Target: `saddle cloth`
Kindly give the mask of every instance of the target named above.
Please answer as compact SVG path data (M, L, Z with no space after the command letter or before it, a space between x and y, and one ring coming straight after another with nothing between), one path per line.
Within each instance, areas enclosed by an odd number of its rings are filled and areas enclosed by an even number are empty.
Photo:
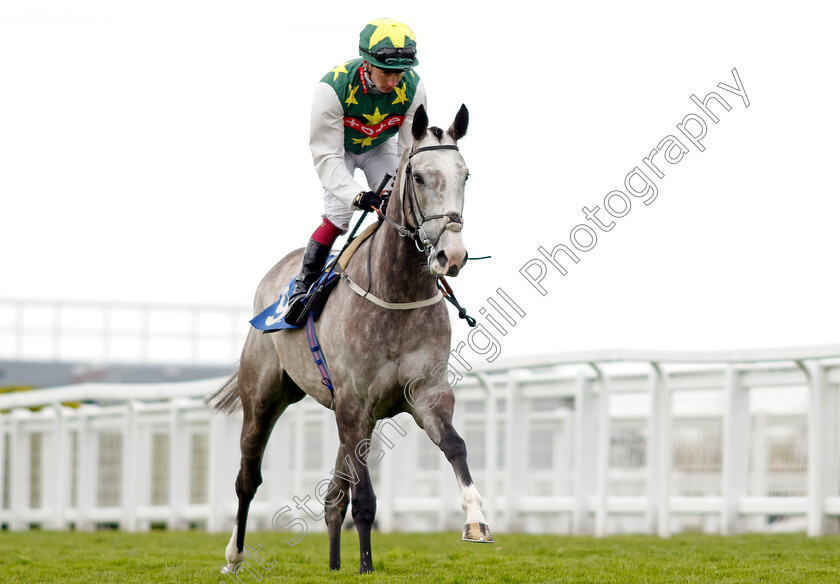
M288 300L292 293L296 279L295 275L283 290L279 299L264 310L250 321L251 325L258 330L271 331L302 328L303 324L295 326L286 322L284 318L288 308ZM314 317L316 320L326 302L328 296L334 288L339 276L336 270L330 269L336 260L336 254L331 253L326 262L325 267L315 284L311 286L303 302L310 303L309 311L315 310ZM343 270L361 243L371 235L378 227L380 223L378 222L371 225L351 242L343 251L337 261L339 267Z
M272 304L251 320L250 324L258 330L267 331L302 328L303 324L299 325L291 325L285 321L285 315L288 309L288 302L295 286L296 276L289 281L278 300ZM333 288L332 284L339 276L334 270L330 272L322 272L315 284L310 289L302 302L308 302L311 297L319 292L328 294ZM326 262L328 266L334 261L335 255L331 254ZM319 308L323 307L324 302L320 302Z

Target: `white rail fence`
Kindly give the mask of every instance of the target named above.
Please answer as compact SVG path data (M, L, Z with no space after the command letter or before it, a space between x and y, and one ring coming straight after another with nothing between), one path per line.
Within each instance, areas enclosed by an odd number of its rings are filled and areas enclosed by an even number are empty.
M689 529L729 534L747 530L799 529L813 535L837 531L840 524L840 357L840 346L770 351L666 354L620 351L532 357L473 372L457 384L455 426L466 440L473 477L484 498L484 509L493 530L606 535L625 531L667 535ZM226 531L232 527L236 506L234 483L239 464L238 439L241 417L216 415L202 402L223 380L132 386L89 384L0 396L0 525L16 531L36 525L52 529L114 527L136 532L159 526ZM459 529L463 520L455 478L447 461L406 414L378 426L370 456L378 503L377 525L382 531ZM307 399L289 409L275 428L263 464L264 481L251 508L250 527L271 530L297 515L313 530L323 530L316 486L330 476L338 445L333 413Z
M137 363L171 363L186 364L231 363L237 359L248 330L248 322L252 316L250 307L222 305L210 306L152 303L116 303L54 300L0 299L0 358L22 360L79 361L102 363L124 362Z

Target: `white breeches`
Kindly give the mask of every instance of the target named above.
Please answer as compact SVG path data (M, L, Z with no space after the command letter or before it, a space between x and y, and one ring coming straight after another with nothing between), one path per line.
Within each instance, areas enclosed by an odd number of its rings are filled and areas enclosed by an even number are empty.
M377 188L386 172L395 173L399 163L396 140L392 138L368 152L357 154L345 153L345 163L350 173L354 174L356 169L360 169L364 172L369 189L373 190ZM349 208L329 191L324 188L324 212L322 216L344 231L348 229L349 224L356 207ZM388 185L386 189L392 186Z

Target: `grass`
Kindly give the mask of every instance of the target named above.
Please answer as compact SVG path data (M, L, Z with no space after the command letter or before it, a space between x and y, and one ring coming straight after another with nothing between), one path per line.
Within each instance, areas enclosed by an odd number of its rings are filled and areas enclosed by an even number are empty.
M840 537L807 538L803 535L751 535L724 537L688 533L667 539L644 536L615 536L604 538L511 534L494 534L495 544L472 544L460 541L459 533L413 534L373 534L374 574L358 576L358 543L354 532L343 533L343 566L340 572L328 571L327 535L311 533L292 548L284 542L290 534L259 532L247 534L246 545L263 547L259 553L265 562L278 561L271 571L253 561L257 574L240 573L242 584L251 583L400 583L521 583L528 582L575 583L840 583ZM235 583L219 572L228 535L193 532L156 532L137 534L114 532L80 533L34 531L0 533L0 583L76 583Z

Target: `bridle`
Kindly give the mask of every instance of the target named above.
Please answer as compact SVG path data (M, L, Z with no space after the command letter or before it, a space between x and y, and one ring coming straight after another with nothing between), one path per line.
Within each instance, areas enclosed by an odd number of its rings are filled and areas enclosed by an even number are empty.
M435 150L459 150L456 145L433 145L412 150L408 157L408 162L403 173L402 196L401 204L405 207L406 202L413 227L408 221L401 225L388 218L382 213L377 210L378 216L391 226L395 228L401 237L408 237L413 240L417 250L428 255L437 244L445 231L459 232L463 226L463 217L458 213L425 215L419 203L415 189L411 161L413 157L420 153ZM425 231L424 226L427 222L443 218L450 219L432 242Z
M411 164L411 159L419 153L435 150L458 150L457 145L436 145L419 148L411 151L405 168L401 178L403 215L405 215L406 201L413 226L405 219L405 224L399 224L385 216L379 209L375 209L379 219L395 229L401 237L408 237L412 239L417 250L428 257L431 251L437 244L445 231L460 232L463 226L463 219L460 213L425 215L417 198ZM373 246L368 245L368 289L364 290L353 281L345 271L341 273L342 280L357 294L379 306L391 310L406 310L431 306L444 298L453 304L458 311L459 318L466 320L470 327L475 327L477 323L458 302L443 276L438 276L437 281L438 293L434 296L421 301L402 303L390 303L378 298L369 292L372 279L370 254ZM423 226L426 222L444 218L449 220L432 243L428 237Z

